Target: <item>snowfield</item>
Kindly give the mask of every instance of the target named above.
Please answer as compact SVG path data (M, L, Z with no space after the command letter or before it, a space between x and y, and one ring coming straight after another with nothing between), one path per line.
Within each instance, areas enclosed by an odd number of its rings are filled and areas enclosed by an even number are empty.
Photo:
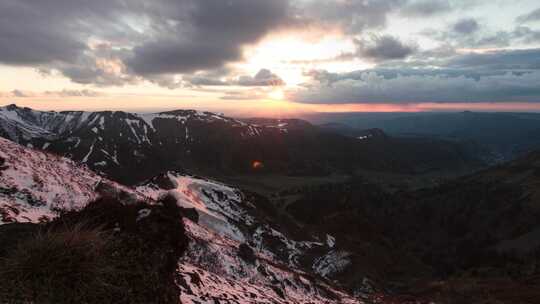
M95 188L102 180L100 176L68 159L26 148L0 137L0 159L3 159L3 167L0 171L0 223L11 222L37 222L45 219L49 219L55 216L55 210L70 210L82 208L86 203L98 197Z
M146 200L147 198L131 189L102 177L89 169L84 165L63 157L25 147L0 137L0 224L12 222L37 222L51 219L57 216L59 211L77 210L83 207L100 196L100 191L106 191L111 188L118 192L128 193L135 199Z
M240 191L217 182L183 175L179 175L169 172L166 175L175 186L174 190L168 191L161 189L156 184L148 184L137 188L138 191L155 200L165 193L170 193L175 196L180 206L187 208L194 208L199 213L199 224L208 227L220 233L238 241L246 241L243 234L234 223L242 222L248 224L253 223L253 218L238 206L242 200L242 195Z
M216 233L187 219L185 221L190 243L187 253L180 261L178 283L182 291L181 303L213 303L217 300L221 303L353 303L362 303L311 274L282 263L262 253L254 251L256 258L252 260L243 259L239 254L240 243Z

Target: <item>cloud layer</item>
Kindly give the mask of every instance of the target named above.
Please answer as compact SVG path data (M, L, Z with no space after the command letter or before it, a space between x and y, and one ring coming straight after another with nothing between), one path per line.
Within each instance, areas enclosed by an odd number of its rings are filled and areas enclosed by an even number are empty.
M434 102L446 103L463 102L540 102L540 49L529 50L488 52L483 54L476 54L472 53L454 56L431 64L438 64L437 68L379 68L343 73L330 73L326 71L312 71L306 74L312 79L303 88L293 92L294 100L299 102L312 103L401 103Z
M296 71L304 71L308 80L298 88L288 89L294 101L311 103L446 102L479 102L516 101L539 102L540 64L540 9L527 0L516 0L528 4L528 8L500 22L500 27L494 26L493 12L498 9L497 5L486 6L486 2L477 0L252 0L129 0L47 0L0 0L0 65L34 67L44 74L61 74L80 86L49 94L62 97L95 97L102 87L133 85L148 82L170 89L180 88L218 90L221 86L224 99L259 98L275 87L288 87L285 81L280 73L289 70L261 63L241 70L236 64L247 62L246 49L256 45L271 34L317 32L322 36L335 35L352 46L346 50L337 50L323 58L289 61ZM11 97L28 97L27 91L9 88ZM340 72L330 72L318 66L340 66ZM408 32L413 39L403 34L410 25L423 25ZM232 92L231 86L249 93L243 94ZM317 40L325 37L311 37L304 40ZM342 67L348 64L347 73Z
M202 0L158 0L150 2L139 0L128 1L114 0L58 0L44 1L22 0L5 0L0 3L0 63L11 65L34 66L43 70L56 69L76 83L106 86L133 83L142 78L153 80L161 75L182 74L222 68L226 63L242 60L242 47L256 42L272 30L293 25L292 9L288 0L234 0L224 1Z

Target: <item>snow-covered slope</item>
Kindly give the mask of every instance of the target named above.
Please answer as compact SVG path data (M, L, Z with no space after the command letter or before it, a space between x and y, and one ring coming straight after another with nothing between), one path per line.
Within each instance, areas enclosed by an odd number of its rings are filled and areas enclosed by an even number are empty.
M251 258L247 253L242 254L242 248L247 248L245 244L234 240L189 220L185 220L186 227L191 241L187 252L180 262L178 283L182 291L182 303L215 303L215 299L229 303L362 303L319 277L282 262L274 257L270 257L263 252L255 248Z
M122 191L133 192L120 185L105 179L72 160L21 146L4 138L0 138L0 224L10 222L35 222L56 216L57 211L78 209L97 197L100 191L116 188Z
M238 207L242 200L242 195L240 191L217 182L169 172L165 175L171 181L175 188L170 193L174 195L178 201L179 205L186 208L193 208L198 211L199 216L198 223L221 233L231 238L240 242L245 241L245 237L242 231L238 228L238 224L248 224L253 223L253 218L244 210ZM152 198L157 200L159 196L164 194L164 190L160 189L158 185L152 183L148 183L136 189Z
M325 253L332 252L334 244L330 242L320 241L314 236L307 235L304 239L293 239L288 232L260 214L255 207L240 190L211 180L170 172L137 188L139 192L156 199L167 193L174 195L182 207L194 209L198 213L198 218L185 219L187 233L191 240L188 251L179 264L180 276L178 281L183 293L182 297L183 303L216 303L215 300L227 303L361 303L320 276L318 270L333 271L322 266L316 261L323 259L330 264L332 257L313 256L312 251Z

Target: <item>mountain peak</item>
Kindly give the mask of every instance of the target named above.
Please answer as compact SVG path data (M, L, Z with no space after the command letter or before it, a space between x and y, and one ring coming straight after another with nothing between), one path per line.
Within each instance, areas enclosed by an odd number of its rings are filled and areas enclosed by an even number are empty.
M11 104L1 107L0 108L1 109L3 108L8 110L11 111L18 109L20 108L15 104Z

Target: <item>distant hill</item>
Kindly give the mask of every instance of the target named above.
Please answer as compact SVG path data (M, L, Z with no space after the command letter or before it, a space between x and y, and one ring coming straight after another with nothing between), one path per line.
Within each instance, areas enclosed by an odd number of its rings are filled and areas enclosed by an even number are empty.
M504 303L535 303L540 299L540 295L537 291L540 286L540 171L540 152L534 152L512 162L500 165L468 176L443 183L436 187L413 191L388 193L376 185L359 180L347 183L316 187L283 194L283 199L294 200L286 205L286 211L309 229L324 229L336 237L336 242L352 253L354 263L334 277L346 282L354 282L354 273L374 268L379 270L375 278L394 284L393 288L406 291L418 296L426 296L442 303L481 303L485 300Z
M485 158L494 162L510 160L540 147L540 113L489 113L464 111L455 113L342 113L336 114L326 113L311 115L306 118L317 124L337 123L345 125L354 130L378 128L392 136L423 137L432 137L441 139L454 140L474 144L482 151Z

